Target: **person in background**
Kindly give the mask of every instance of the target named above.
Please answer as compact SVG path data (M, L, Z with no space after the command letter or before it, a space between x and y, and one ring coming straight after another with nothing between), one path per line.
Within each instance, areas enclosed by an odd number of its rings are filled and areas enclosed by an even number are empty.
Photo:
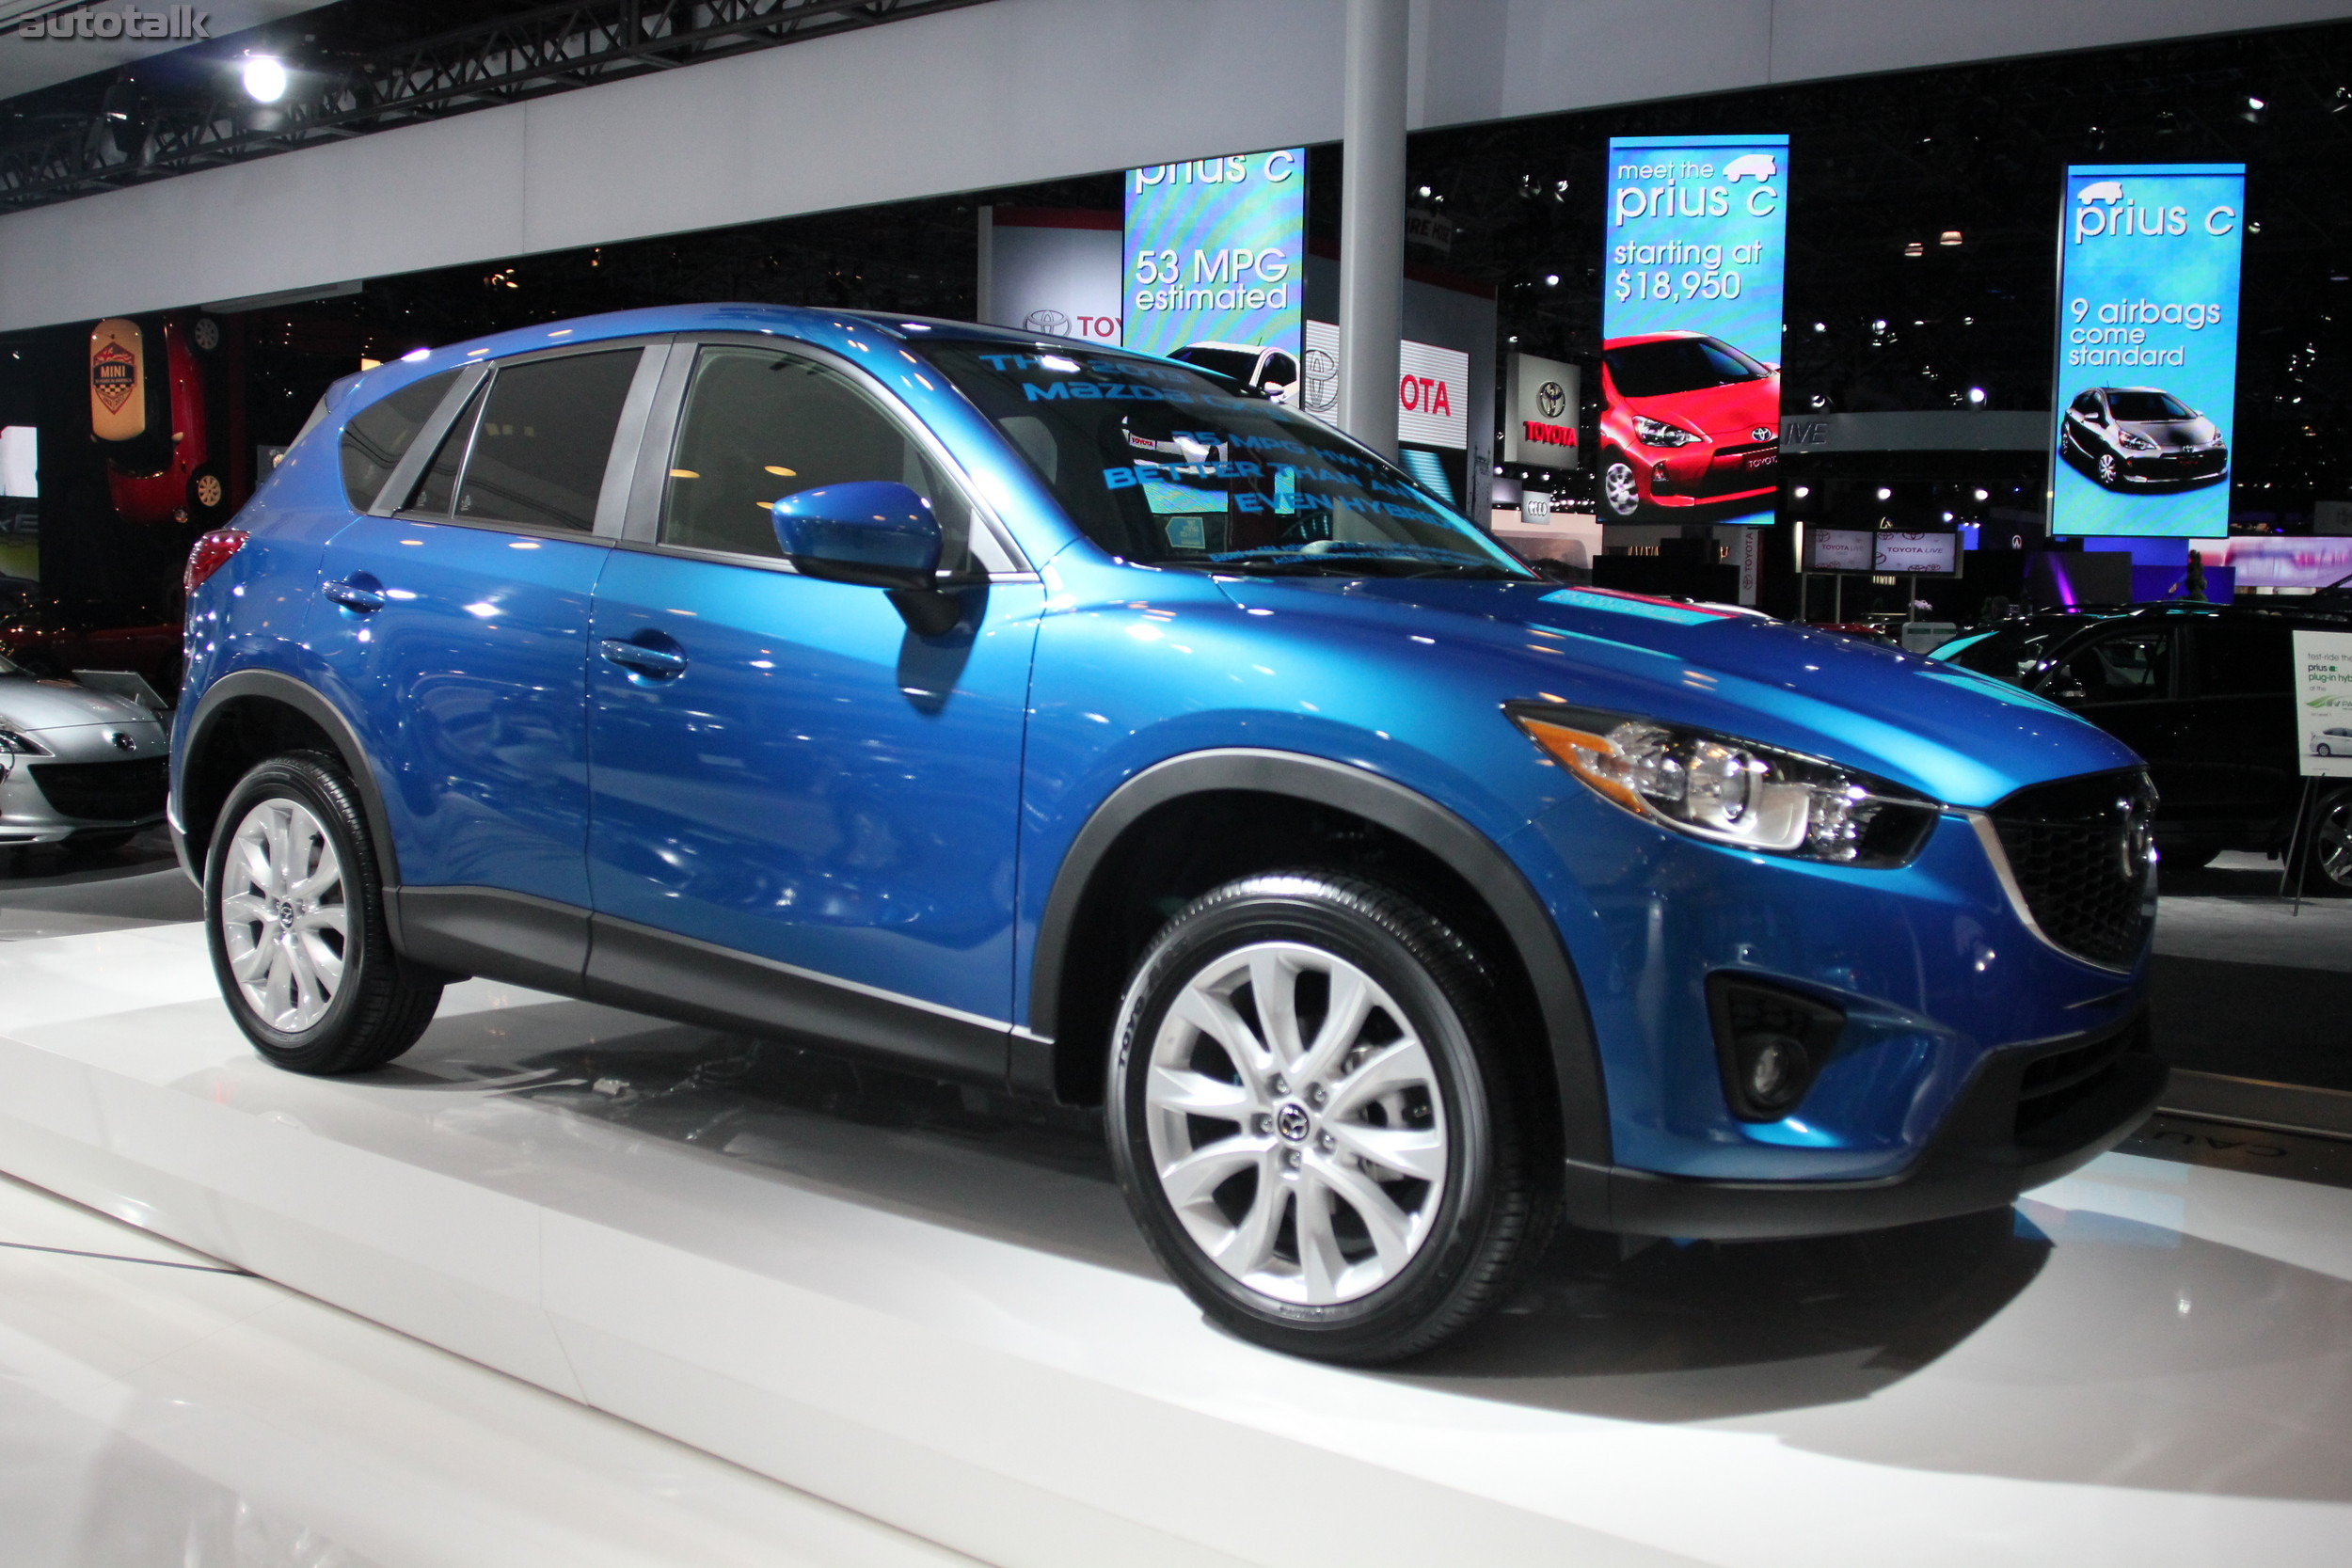
M2199 550L2192 549L2187 552L2186 572L2184 588L2184 598L2189 601L2204 602L2207 594L2203 562Z

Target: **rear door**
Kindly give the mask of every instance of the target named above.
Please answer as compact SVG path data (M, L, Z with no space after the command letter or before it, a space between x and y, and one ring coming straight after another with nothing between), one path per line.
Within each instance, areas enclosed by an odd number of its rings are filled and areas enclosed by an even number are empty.
M495 971L526 979L534 962L550 966L549 980L577 975L584 954L589 893L585 859L588 800L584 675L591 594L623 515L633 439L616 440L626 424L642 428L665 345L636 342L517 356L461 383L418 447L393 473L375 507L338 533L325 552L325 603L311 618L313 650L376 766L404 881L400 913L411 953L465 969L475 965L435 937L461 933L495 950L517 949L523 961Z

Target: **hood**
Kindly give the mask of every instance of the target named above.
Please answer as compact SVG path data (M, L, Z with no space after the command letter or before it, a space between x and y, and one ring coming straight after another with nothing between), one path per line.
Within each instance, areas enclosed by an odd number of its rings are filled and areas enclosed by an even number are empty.
M2200 418L2189 420L2119 421L2119 429L2128 429L2143 435L2162 448L2170 449L2203 445L2215 438L2216 428L2211 420Z
M1631 594L1543 583L1448 582L1440 579L1222 578L1224 592L1247 608L1282 604L1292 614L1310 610L1362 626L1392 649L1399 629L1480 684L1478 700L1549 699L1696 727L1814 755L1867 771L1948 804L1983 807L2027 784L2133 765L2137 760L2124 745L2053 703L1972 672L1816 629Z
M1779 378L1776 374L1761 379L1651 397L1619 399L1629 410L1698 430L1724 444L1743 444L1753 441L1752 431L1760 426L1778 432L1780 420Z
M25 733L101 724L121 725L156 723L156 715L130 702L72 684L38 680L26 674L0 675L0 721Z

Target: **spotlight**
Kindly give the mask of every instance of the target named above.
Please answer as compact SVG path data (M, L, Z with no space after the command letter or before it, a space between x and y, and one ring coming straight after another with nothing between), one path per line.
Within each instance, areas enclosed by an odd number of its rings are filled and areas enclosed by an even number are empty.
M1981 405L1986 402L1987 394L1981 387L1970 387L1967 391L1968 402L1973 405Z
M1546 276L1546 286L1557 286L1560 281L1559 274L1550 274Z
M1979 503L1989 500L1989 491L1983 488L1978 488L1973 491L1973 499Z
M1891 499L1891 489L1882 485L1876 492L1876 499L1883 502Z
M1810 491L1808 486L1799 485L1793 488L1792 495L1795 499L1802 499L1809 497Z
M288 76L284 65L276 56L255 55L247 58L242 67L242 84L248 96L261 103L274 103L283 97L288 87Z

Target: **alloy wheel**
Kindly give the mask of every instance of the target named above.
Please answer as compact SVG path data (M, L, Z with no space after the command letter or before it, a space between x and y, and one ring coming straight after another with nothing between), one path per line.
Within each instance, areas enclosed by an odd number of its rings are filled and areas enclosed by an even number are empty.
M1400 1006L1364 970L1328 951L1295 942L1266 942L1220 953L1191 976L1168 1008L1152 1041L1143 1094L1152 1167L1172 1210L1204 1256L1246 1288L1279 1302L1325 1307L1363 1297L1397 1276L1428 1242L1448 1177L1448 1117L1430 1052Z
M2117 483L2120 472L2120 466L2117 458L2111 453L2102 453L2097 460L2097 477L2103 485L2112 485Z
M218 919L230 969L248 1006L270 1028L292 1035L309 1031L326 1014L342 982L348 932L346 896L338 851L318 817L299 801L277 795L255 803L236 827L224 863Z
M2322 813L2314 827L2314 852L2317 864L2328 880L2340 887L2352 888L2352 795L2337 800Z
M1630 466L1622 459L1606 465L1603 475L1604 498L1613 514L1620 517L1631 517L1638 511L1640 499L1637 481Z

